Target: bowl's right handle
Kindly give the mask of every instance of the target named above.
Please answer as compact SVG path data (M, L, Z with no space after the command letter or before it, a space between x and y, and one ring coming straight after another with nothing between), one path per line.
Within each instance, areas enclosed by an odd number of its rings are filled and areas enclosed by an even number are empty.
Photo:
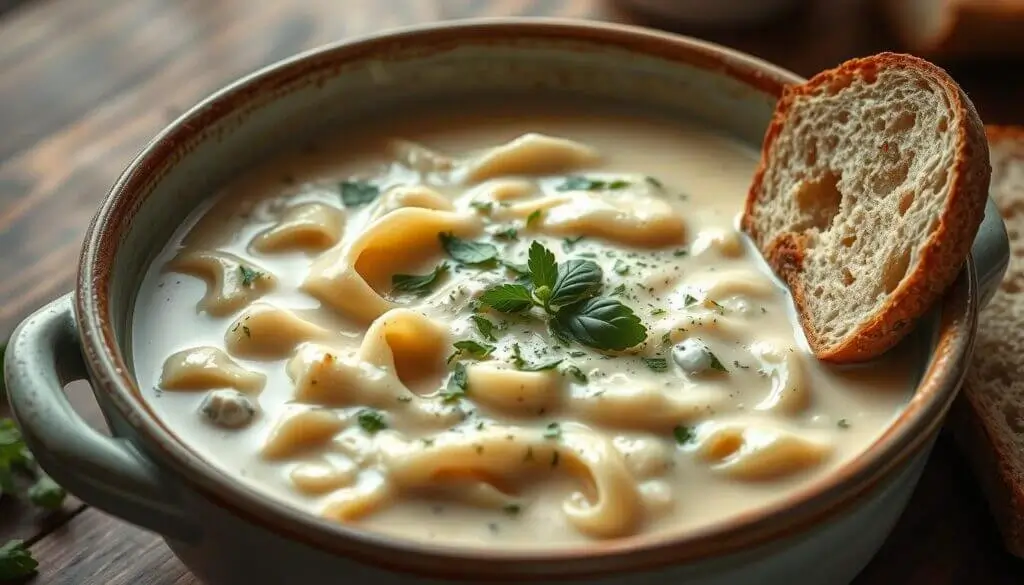
M29 317L16 329L9 341L4 364L7 390L12 409L25 441L41 467L60 484L87 503L137 525L181 541L194 541L200 531L185 515L176 482L171 480L129 441L105 435L95 430L74 411L63 389L68 382L88 378L81 351L73 310L72 294L68 294L52 302Z
M1003 280L1009 261L1010 254L1008 237L1003 220L993 200L989 198L987 203L983 220L973 244L971 253L976 267L980 292L979 308L984 307L989 302Z

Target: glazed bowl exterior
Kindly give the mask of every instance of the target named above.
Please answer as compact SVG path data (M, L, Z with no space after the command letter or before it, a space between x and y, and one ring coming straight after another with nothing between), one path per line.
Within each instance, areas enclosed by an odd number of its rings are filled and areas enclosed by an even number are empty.
M129 349L135 297L146 267L181 222L233 174L326 129L409 105L486 95L507 99L548 94L584 100L611 100L696 119L757 150L779 94L799 77L751 57L695 40L626 26L563 21L502 19L475 21L407 29L314 50L255 73L208 98L165 129L126 170L103 203L87 233L76 290L30 316L13 335L6 358L6 379L15 416L43 468L87 503L162 535L181 560L208 585L440 584L452 581L558 583L573 580L607 585L666 584L733 585L839 585L851 581L880 546L908 500L969 361L978 310L1006 269L1006 232L991 202L971 260L936 310L918 326L916 337L927 349L916 393L892 427L859 457L783 502L707 529L671 538L634 537L565 550L476 550L390 538L317 518L245 487L197 456L145 405L133 376ZM71 409L61 388L73 379L89 379L114 438L95 433Z

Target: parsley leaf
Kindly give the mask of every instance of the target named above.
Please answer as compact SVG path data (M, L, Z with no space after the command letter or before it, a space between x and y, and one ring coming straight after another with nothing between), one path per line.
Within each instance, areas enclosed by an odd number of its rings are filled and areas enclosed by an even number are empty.
M635 346L646 339L647 332L645 327L632 309L612 298L599 297L587 300L559 311L555 318L560 329L581 344L601 350L623 350Z
M534 286L538 288L544 286L551 288L555 285L559 270L553 253L537 241L534 241L530 246L528 258L528 266Z
M538 209L528 215L525 222L525 226L528 228L541 219L542 214L542 210Z
M504 229L497 231L492 234L494 238L502 240L507 240L509 241L516 240L518 235L518 230L513 227L509 227Z
M548 424L542 435L546 439L551 439L556 440L562 437L562 431L559 422L553 422Z
M673 435L678 445L682 445L691 441L696 437L696 433L689 427L678 425L673 428Z
M239 270L241 275L242 283L241 283L243 287L252 287L256 280L257 280L263 276L262 272L253 269L245 265L239 265Z
M648 368L655 372L664 372L668 370L668 361L664 358L643 358L644 363L646 364Z
M41 475L37 481L28 489L27 494L31 502L35 505L43 509L51 511L61 509L67 494L64 488L59 485L51 478L47 475Z
M498 256L498 249L492 244L484 242L476 242L462 239L449 232L438 234L443 248L454 260L467 265L482 265L495 261Z
M715 370L723 372L728 372L727 368L724 365L714 353L709 349L705 348L705 351L708 356L710 360L710 367Z
M504 284L491 287L485 290L479 298L481 304L492 308L497 311L505 313L518 313L528 310L533 304L533 298L526 286L517 284Z
M448 263L442 262L429 273L421 275L416 275L396 274L392 276L392 291L413 293L419 296L425 295L432 291L440 278L449 271Z
M684 306L689 307L697 303L699 301L695 297L687 293L684 298Z
M468 375L464 364L460 362L455 367L449 378L445 388L440 393L442 400L445 404L456 402L468 394Z
M12 580L32 575L37 571L38 563L21 540L10 540L0 548L0 581Z
M340 185L340 191L342 202L345 207L357 207L368 204L376 199L380 194L380 188L369 181L349 181L343 181Z
M493 333L494 325L488 318L478 315L472 315L470 318L474 323L481 336L488 341L495 341L496 339Z
M473 359L483 359L491 355L495 349L495 345L480 343L473 340L462 340L452 343L456 350L448 359L449 363L458 357L467 356Z
M591 260L574 260L563 263L556 272L556 279L552 287L548 303L555 308L562 307L591 298L599 292L602 286L603 273L599 265Z
M387 424L382 413L376 410L370 409L362 409L357 414L357 421L360 427L369 434L374 434L379 431L383 430L387 428Z

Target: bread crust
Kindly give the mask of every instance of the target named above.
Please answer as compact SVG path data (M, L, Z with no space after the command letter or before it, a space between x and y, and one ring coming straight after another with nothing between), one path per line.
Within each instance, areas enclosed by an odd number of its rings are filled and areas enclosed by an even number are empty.
M1007 414L994 407L993 395L1000 391L1002 381L995 379L980 379L975 370L978 363L991 358L977 353L963 390L954 403L947 421L958 447L966 456L967 461L985 496L992 514L998 526L1006 549L1013 555L1024 558L1024 479L1016 470L1022 466L1018 463L1024 456L1015 448L1011 439L1001 436L999 417L1005 418ZM992 151L999 148L1020 152L1024 162L1024 127L1008 126L986 126L986 131ZM992 194L1004 214L1017 202L1001 200L998 190ZM996 305L1003 299L1012 303L1019 299L1010 299L1005 296L1022 294L1005 288L997 293ZM1023 249L1020 240L1010 243L1014 249ZM1018 275L1008 271L1005 282L1009 282ZM1024 356L1016 358L1016 364L1024 366ZM986 314L982 313L981 323L985 322Z
M946 72L930 62L913 56L893 53L882 53L877 55L848 61L836 68L819 73L803 84L788 87L777 104L762 145L761 158L748 193L741 225L757 244L771 267L789 287L795 303L800 322L812 350L818 359L835 363L861 362L876 357L895 346L911 329L910 325L927 311L955 279L968 255L984 214L991 170L985 130L972 102ZM920 250L916 268L903 279L876 316L860 325L842 342L830 348L819 336L807 308L807 293L801 283L806 239L798 234L761 234L757 232L755 217L758 205L765 197L763 181L772 150L788 121L790 113L798 99L812 95L821 88L850 77L872 79L879 70L893 68L913 69L933 80L945 93L950 105L950 119L956 133L955 166L949 182L950 193L936 227Z

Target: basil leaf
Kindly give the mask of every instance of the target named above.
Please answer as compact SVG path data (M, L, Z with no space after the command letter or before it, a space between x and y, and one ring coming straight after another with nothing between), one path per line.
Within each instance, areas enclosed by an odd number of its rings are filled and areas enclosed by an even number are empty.
M439 238L444 249L451 257L462 264L473 265L481 265L495 261L498 256L498 250L494 245L484 242L476 242L462 239L450 233L439 233Z
M558 276L558 267L553 253L537 241L534 241L529 249L528 264L534 286L539 287L544 286L553 287Z
M625 350L646 340L647 330L631 308L609 297L598 297L562 309L554 316L561 330L572 336L578 343L601 350Z
M340 185L340 193L342 202L345 207L357 207L368 204L376 199L380 194L380 188L369 181L343 181Z
M528 310L533 304L533 300L529 290L524 285L512 284L505 284L489 288L483 292L479 299L480 303L502 313L518 313Z
M480 334L488 341L495 341L496 339L493 333L494 325L488 318L478 315L472 315L471 318Z
M460 362L456 364L455 368L449 378L445 388L441 391L440 395L444 403L450 403L455 402L464 397L468 394L468 375L464 364Z
M392 276L392 291L413 293L422 296L431 292L438 281L448 271L448 267L447 263L442 262L429 273L421 275L416 275L396 274Z
M551 307L563 307L595 296L601 290L603 275L600 265L590 260L573 259L563 263L558 268L555 282L552 287L548 303Z

